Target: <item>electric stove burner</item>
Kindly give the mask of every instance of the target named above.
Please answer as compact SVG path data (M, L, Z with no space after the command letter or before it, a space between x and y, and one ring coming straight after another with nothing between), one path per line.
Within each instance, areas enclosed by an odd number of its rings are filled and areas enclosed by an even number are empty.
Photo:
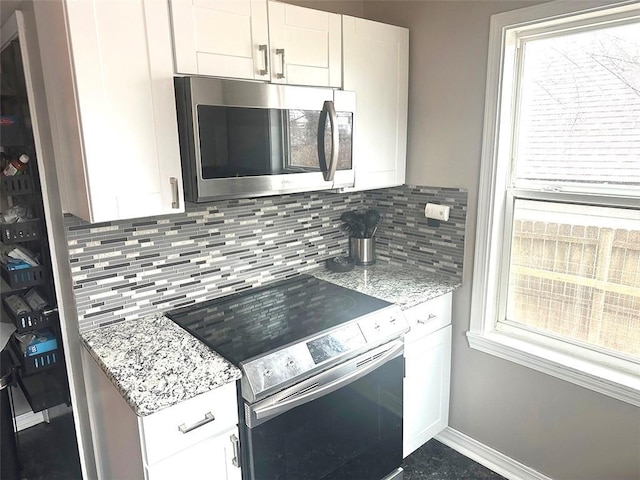
M306 275L299 275L290 279L266 285L262 287L207 301L167 313L168 317L222 356L243 370L247 382L253 381L252 393L246 394L253 399L256 395L255 389L272 390L279 387L273 382L289 383L299 377L332 364L358 351L376 346L382 342L401 335L409 328L398 307L379 299ZM278 375L267 374L277 369Z
M211 300L170 312L167 316L197 337L211 348L235 364L314 334L388 306L389 303L307 275L300 275L287 280L266 285L258 288Z

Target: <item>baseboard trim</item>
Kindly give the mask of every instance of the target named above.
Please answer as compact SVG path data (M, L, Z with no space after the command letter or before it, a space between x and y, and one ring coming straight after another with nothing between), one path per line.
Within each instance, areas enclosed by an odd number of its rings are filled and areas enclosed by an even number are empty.
M510 480L552 480L552 479L490 447L450 427L448 427L438 434L435 439L464 455L482 465Z
M47 410L44 410L39 412L30 412L24 413L15 417L15 431L18 432L41 423L50 421Z

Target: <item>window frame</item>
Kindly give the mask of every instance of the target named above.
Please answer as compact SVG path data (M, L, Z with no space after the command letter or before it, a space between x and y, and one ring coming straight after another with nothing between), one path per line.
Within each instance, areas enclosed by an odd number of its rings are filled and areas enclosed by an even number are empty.
M564 185L557 191L531 186L509 187L516 131L512 126L515 122L511 117L516 105L514 75L505 75L505 72L513 72L516 65L518 36L542 34L566 26L582 28L598 19L616 20L640 16L640 4L636 1L590 1L575 2L560 0L491 16L480 179L470 325L467 335L470 347L499 357L587 388L640 407L640 363L581 346L523 328L498 322L498 318L504 318L505 311L514 198L581 203L606 206L639 208L640 198L633 189L615 189L616 196L610 196L612 192L606 188L583 192L579 186Z

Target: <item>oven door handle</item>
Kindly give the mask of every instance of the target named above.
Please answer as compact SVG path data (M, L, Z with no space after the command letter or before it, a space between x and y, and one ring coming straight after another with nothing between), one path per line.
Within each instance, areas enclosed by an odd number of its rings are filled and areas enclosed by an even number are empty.
M404 344L402 340L392 342L394 343L381 356L374 358L352 372L322 386L282 402L271 405L250 407L256 419L263 421L268 418L277 416L300 405L310 402L335 391L365 376L375 370L388 361L402 354L404 350ZM331 369L320 374L319 377L331 374ZM353 360L366 356L367 355L363 355Z

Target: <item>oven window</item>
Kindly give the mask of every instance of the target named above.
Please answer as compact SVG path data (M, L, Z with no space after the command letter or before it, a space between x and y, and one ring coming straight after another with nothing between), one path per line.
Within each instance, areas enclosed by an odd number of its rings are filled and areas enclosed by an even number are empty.
M197 109L202 169L202 177L206 179L272 175L320 171L317 147L318 126L320 111L300 110L286 110L198 105ZM338 112L338 128L340 145L337 170L347 170L352 168L351 150L352 122L352 113ZM330 131L327 120L325 139L326 151L330 148Z
M246 428L247 452L249 456L249 479L295 480L328 479L338 480L351 479L381 479L402 463L402 401L403 357L397 357L381 366L366 376L327 395L295 408L251 429Z

